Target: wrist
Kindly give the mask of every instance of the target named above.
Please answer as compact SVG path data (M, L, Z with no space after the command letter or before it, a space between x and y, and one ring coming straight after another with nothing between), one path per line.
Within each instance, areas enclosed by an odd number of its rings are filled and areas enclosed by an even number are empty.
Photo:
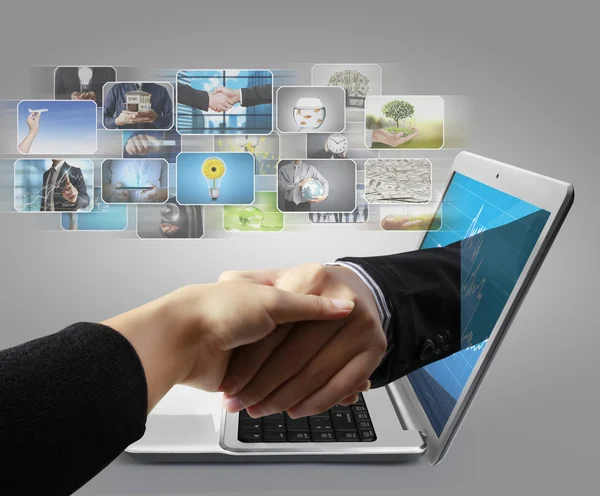
M152 409L165 394L176 384L182 381L189 373L194 361L194 348L190 346L186 347L187 312L181 311L179 300L177 296L178 290L135 309L107 320L102 323L121 333L132 345L136 351L143 366L148 388L148 412Z

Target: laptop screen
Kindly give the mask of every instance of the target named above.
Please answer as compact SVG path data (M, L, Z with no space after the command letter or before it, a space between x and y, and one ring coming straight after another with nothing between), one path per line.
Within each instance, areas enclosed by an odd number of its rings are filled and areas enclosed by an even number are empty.
M455 172L447 188L437 214L442 216L442 229L427 233L420 248L425 249L445 246L458 241L473 237L470 241L463 241L461 245L461 310L460 315L461 351L423 367L408 375L408 379L434 430L439 437L450 417L503 310L550 215L547 211L463 175Z

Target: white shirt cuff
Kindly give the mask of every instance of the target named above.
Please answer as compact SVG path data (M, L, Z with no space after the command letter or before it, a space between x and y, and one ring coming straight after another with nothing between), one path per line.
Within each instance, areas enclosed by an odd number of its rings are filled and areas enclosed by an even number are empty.
M382 327L386 335L388 334L388 328L390 324L392 315L384 295L381 289L369 274L360 265L350 262L335 262L324 264L332 266L336 265L343 266L353 271L369 288L372 293L376 303Z

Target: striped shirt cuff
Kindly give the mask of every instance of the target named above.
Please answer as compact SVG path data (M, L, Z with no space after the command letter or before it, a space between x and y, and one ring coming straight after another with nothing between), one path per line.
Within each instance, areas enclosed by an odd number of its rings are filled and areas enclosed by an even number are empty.
M324 264L332 266L336 265L343 266L353 271L369 288L372 293L376 303L382 327L386 336L388 336L388 328L390 324L392 315L385 297L381 289L364 268L357 264L350 262L336 262Z

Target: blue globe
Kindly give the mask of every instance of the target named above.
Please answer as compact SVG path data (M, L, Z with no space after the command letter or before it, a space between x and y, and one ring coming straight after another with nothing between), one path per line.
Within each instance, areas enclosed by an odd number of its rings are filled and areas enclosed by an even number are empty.
M311 200L315 197L323 195L323 185L319 182L313 179L312 179L304 185L301 189L302 200L307 201Z

